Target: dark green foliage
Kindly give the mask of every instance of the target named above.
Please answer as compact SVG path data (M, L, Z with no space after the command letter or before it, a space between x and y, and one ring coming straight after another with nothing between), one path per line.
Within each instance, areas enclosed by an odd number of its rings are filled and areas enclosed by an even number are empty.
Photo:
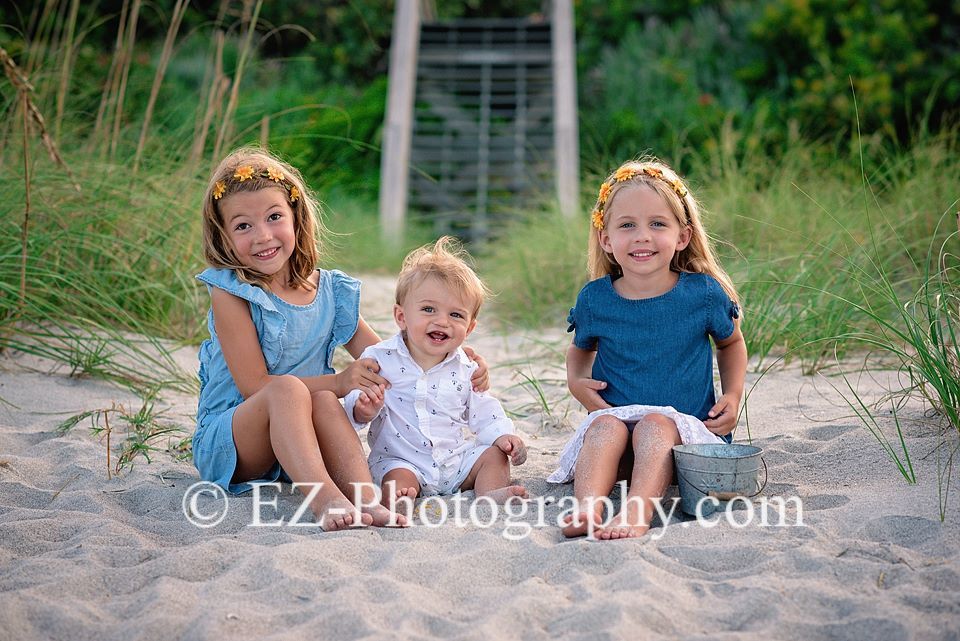
M785 145L799 136L834 147L855 129L854 90L859 104L861 133L875 141L897 145L909 143L919 128L936 131L955 122L960 94L960 3L931 0L843 0L790 0L638 3L583 0L577 3L578 46L582 116L586 160L612 158L608 165L647 149L683 165L683 156L708 154L718 142L720 125L728 123L735 129L753 128L753 136L739 139L741 155L759 146L776 157Z
M322 189L335 185L348 189L358 189L374 196L379 179L380 141L387 87L386 78L379 78L362 90L345 87L325 87L306 97L306 104L319 105L307 111L305 117L299 118L295 127L282 126L272 138L274 143L304 174L315 188Z
M753 109L746 88L736 81L736 71L760 54L746 37L752 13L737 7L724 15L713 7L692 11L690 17L668 22L657 16L627 23L624 34L601 51L598 63L580 78L584 151L587 158L610 158L605 164L616 165L623 159L649 151L677 162L688 151L706 152L714 145L721 125L729 118L739 121Z
M774 87L780 89L779 111L784 119L797 119L811 136L843 134L852 127L853 104L850 88L851 79L857 89L862 127L867 132L880 131L894 139L905 140L920 117L928 116L935 127L948 110L954 109L960 97L960 7L955 3L920 0L847 0L841 3L827 0L784 0L766 3L760 17L751 25L750 35L763 49L765 55L738 74L756 97Z

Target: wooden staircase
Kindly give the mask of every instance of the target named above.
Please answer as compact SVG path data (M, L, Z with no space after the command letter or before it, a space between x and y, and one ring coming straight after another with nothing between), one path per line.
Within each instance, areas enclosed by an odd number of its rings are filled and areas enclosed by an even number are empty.
M554 154L554 86L550 23L527 18L468 20L421 24L409 172L409 205L412 212L433 219L436 233L450 233L473 242L495 236L508 216L534 202L544 203L552 197Z

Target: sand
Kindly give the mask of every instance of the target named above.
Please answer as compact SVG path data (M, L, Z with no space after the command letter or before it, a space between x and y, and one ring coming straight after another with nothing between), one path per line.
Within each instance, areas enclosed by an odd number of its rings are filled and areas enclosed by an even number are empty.
M470 340L492 365L492 388L512 413L531 450L527 464L515 469L515 478L543 500L522 519L499 514L494 523L320 533L313 527L251 527L256 507L250 495L230 500L225 518L213 528L196 528L181 510L185 493L199 479L192 465L163 452L108 481L104 444L83 424L62 437L54 429L67 415L137 399L105 382L68 377L63 370L10 353L0 359L0 501L0 639L74 639L275 638L344 639L381 638L506 639L960 639L960 507L952 496L941 523L937 478L938 429L918 422L905 425L918 483L907 484L876 441L823 378L806 377L793 367L768 372L749 398L750 436L763 449L770 476L762 497L800 497L803 510L789 509L783 527L759 524L759 496L751 523L746 508L720 517L715 527L676 518L637 541L564 540L554 522L573 486L544 483L566 439L584 415L563 389L562 355L569 338L562 331L502 334L481 326ZM393 331L388 302L390 279L366 278L364 314L383 336ZM260 506L262 520L291 519L300 502L285 485L276 508ZM189 431L195 398L169 395L169 414ZM884 388L865 378L858 387L874 399ZM925 408L915 403L903 409L906 418L921 417ZM204 511L220 505L209 496L197 501ZM432 519L440 509L435 500L423 510ZM180 354L185 365L193 366L195 350ZM747 442L747 427L742 420L736 441ZM540 392L524 382L526 377L541 380ZM495 516L489 508L475 510L480 519Z

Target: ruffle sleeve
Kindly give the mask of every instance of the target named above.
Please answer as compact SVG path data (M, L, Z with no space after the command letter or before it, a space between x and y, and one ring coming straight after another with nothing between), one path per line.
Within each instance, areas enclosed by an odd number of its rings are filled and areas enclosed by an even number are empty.
M286 326L286 320L273 301L262 288L240 281L233 270L228 269L208 268L195 277L209 287L221 289L246 301L251 304L251 316L258 333L259 340L268 372L272 372L280 360L283 349L282 339ZM209 321L211 334L216 334L211 310Z
M351 277L338 270L331 270L326 273L329 279L335 310L331 340L328 345L327 364L331 365L334 352L337 346L346 344L352 339L357 330L360 315L359 310L361 281Z

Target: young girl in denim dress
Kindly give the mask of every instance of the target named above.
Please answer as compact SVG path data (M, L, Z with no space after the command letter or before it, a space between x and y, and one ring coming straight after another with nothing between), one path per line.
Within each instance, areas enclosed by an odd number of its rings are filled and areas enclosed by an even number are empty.
M566 360L569 391L590 413L561 454L559 467L547 481L561 483L573 480L578 509L570 514L563 534L571 537L591 533L601 540L641 536L648 530L656 499L664 494L673 477L672 446L682 443L728 442L737 423L748 357L739 325L739 300L731 280L716 260L700 218L699 205L678 174L656 159L627 162L603 182L592 216L589 243L589 267L592 280L581 290L568 319L574 335ZM619 514L604 522L603 502L618 479L630 480ZM715 346L722 393L715 398L711 341Z
M203 247L209 267L196 278L207 285L212 300L207 322L211 337L200 346L200 394L193 448L194 461L202 479L216 483L234 494L250 490L252 481L275 481L281 478L308 485L300 487L305 496L316 486L309 506L324 531L363 525L405 525L406 519L379 504L360 442L338 399L353 389L361 389L374 398L381 398L389 383L378 374L379 366L371 359L358 359L339 374L331 366L334 349L341 344L354 358L380 340L359 314L360 282L339 271L315 268L320 254L319 235L325 231L318 217L319 209L298 171L265 151L243 148L228 155L214 171L203 201ZM473 384L485 387L487 370L483 362Z

